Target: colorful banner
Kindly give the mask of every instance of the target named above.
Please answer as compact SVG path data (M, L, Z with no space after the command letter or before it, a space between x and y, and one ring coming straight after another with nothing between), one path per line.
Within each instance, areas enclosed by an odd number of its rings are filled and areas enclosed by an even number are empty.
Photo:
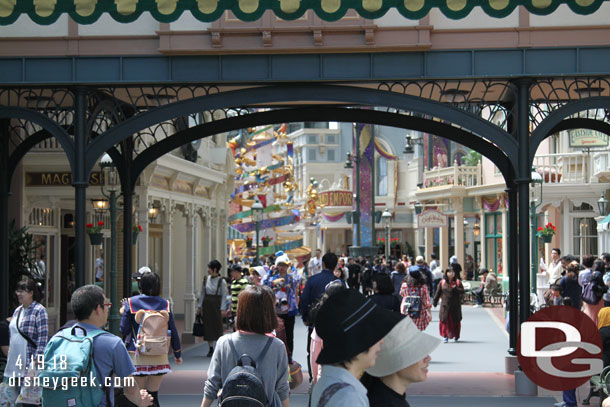
M341 212L334 214L327 214L323 212L322 213L321 212L322 216L326 221L332 222L336 222L340 220L345 214L345 212Z
M374 139L376 151L383 157L389 160L396 160L399 158L398 157L385 150L382 144L377 140L379 139Z
M276 246L259 247L259 255L267 255L272 254L278 251L282 251L286 252L286 251L298 248L303 246L303 238L296 240L281 244L275 245Z
M483 197L482 200L482 204L485 210L488 211L493 212L498 210L500 206L500 199L496 198L487 198Z
M259 230L261 230L288 225L298 222L300 219L300 215L298 210L292 210L293 214L277 218L267 219L259 222ZM254 222L249 222L233 225L231 226L242 233L247 233L255 230L256 226Z
M360 170L360 193L360 222L358 226L361 230L361 246L373 246L372 235L374 218L373 197L373 193L374 184L373 180L374 170L374 147L373 126L369 124L364 125L357 124L356 136L360 138L359 164Z
M242 212L231 215L228 219L228 222L230 222L252 216L252 210L248 210ZM272 205L267 207L263 209L263 213L268 213L282 210L282 206L278 204L279 205Z
M353 193L350 191L326 191L318 194L319 198L319 206L346 206L351 207L353 204Z
M259 187L259 183L252 183L250 184L242 185L235 189L234 193L230 196L233 198L238 194L248 191L255 188ZM267 183L271 186L271 185L275 185L281 183L285 181L289 178L289 174L287 174L265 181Z

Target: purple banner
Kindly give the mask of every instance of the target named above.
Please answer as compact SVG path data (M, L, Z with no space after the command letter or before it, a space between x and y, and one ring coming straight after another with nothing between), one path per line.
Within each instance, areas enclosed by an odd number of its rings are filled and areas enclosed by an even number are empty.
M277 218L267 219L259 222L259 229L262 230L292 224L298 222L300 218L298 210L292 210L293 214L286 216ZM256 226L254 222L249 222L233 225L232 226L233 228L242 233L250 232L255 230Z

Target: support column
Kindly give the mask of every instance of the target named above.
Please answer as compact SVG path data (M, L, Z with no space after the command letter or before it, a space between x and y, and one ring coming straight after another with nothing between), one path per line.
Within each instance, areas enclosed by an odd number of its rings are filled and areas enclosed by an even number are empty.
M425 238L424 236L425 244L425 251L426 261L430 261L430 255L433 253L434 249L434 228L425 228L424 230ZM438 260L438 253L436 253L437 257Z
M510 187L507 189L509 202L508 215L509 226L507 239L509 243L508 246L508 257L509 295L509 310L510 314L509 323L509 346L508 353L512 355L517 355L516 351L518 334L518 297L516 294L518 291L518 264L517 259L519 254L518 235L518 208L517 189L515 184L511 181L506 180Z
M175 210L173 201L168 201L164 211L163 236L163 277L162 281L163 293L163 297L169 300L173 306L173 300L171 296L172 292L172 239L174 210Z
M445 270L449 265L449 260L450 256L448 252L449 246L449 227L448 226L440 228L439 244L440 248L439 253L439 259L442 269Z
M454 247L455 253L453 254L457 256L458 263L464 267L465 263L464 262L465 258L464 253L464 225L463 202L462 198L457 198L453 200L453 206L455 210L454 219ZM460 276L456 276L456 278L461 278Z
M185 211L186 223L186 258L184 306L184 331L182 335L182 343L187 344L194 343L194 338L192 334L192 327L194 320L196 301L195 286L198 260L198 223L197 214L192 206Z
M227 218L226 213L223 209L220 213L218 220L218 238L217 253L217 257L221 263L225 263L227 260L227 247L226 243L227 241L226 237L227 231Z
M1 120L0 123L0 318L4 319L8 317L10 292L15 287L9 287L9 231L8 202L10 194L10 184L8 162L9 164L9 136L8 132L9 124L9 120Z
M485 212L483 204L483 197L481 197L479 202L480 204L480 214L479 212L480 220L480 231L479 235L480 241L480 257L481 255L480 267L488 269L486 250L486 241L485 237L487 228L486 221Z
M86 190L88 186L88 175L85 169L85 161L87 140L86 125L87 93L85 88L79 87L75 92L74 143L75 141L75 168L72 175L72 184L75 189L75 224L74 228L75 232L75 288L82 287L85 283L85 249L86 201Z
M123 201L123 258L123 281L122 283L124 296L131 294L131 285L133 269L133 246L136 242L133 241L133 198L135 182L132 178L131 164L133 153L133 140L131 137L122 142L122 157L124 165L124 178L121 179L122 183Z
M138 235L137 256L136 270L144 266L149 266L150 268L148 257L149 228L147 196L144 194L140 195L138 210L138 215L139 223L142 227L143 231Z
M218 237L217 234L217 220L218 214L215 208L211 210L210 237L210 244L211 242L210 251L210 260L217 259L216 254L217 242ZM224 267L225 266L220 259L218 259Z
M519 263L520 319L523 323L529 318L530 312L530 257L527 253L529 252L530 235L529 228L529 188L531 180L531 165L529 157L529 89L530 81L526 79L521 79L516 81L518 88L518 93L516 110L517 122L517 138L519 142L518 173L517 183L518 189L519 225L521 225L519 232Z

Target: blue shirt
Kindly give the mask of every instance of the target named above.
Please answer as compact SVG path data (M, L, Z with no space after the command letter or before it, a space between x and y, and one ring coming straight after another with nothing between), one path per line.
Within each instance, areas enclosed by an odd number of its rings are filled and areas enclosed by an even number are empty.
M369 402L367 396L367 391L363 384L344 368L331 365L322 365L322 371L321 376L318 380L313 389L311 399L311 406L318 406L320 403L320 399L325 389L336 383L342 383L347 385L334 392L323 407L369 407Z
M307 281L300 300L300 312L305 323L307 323L308 312L311 305L325 293L326 287L328 284L336 279L332 271L325 269L319 273L310 277Z
M276 309L277 314L280 315L294 316L298 314L298 308L296 300L296 287L299 282L299 277L295 278L293 274L289 272L283 277L277 272L267 277L264 283L274 290L277 302L279 305ZM283 299L289 303L284 307Z
M109 377L114 374L119 377L127 377L133 374L136 370L127 351L120 338L112 334L102 334L94 339L94 362L97 373L98 384L104 384L104 378ZM84 327L87 331L100 329L99 327L89 324L79 322L77 325ZM114 386L111 382L110 395L111 406L114 406ZM98 407L102 407L107 406L105 397L104 395Z

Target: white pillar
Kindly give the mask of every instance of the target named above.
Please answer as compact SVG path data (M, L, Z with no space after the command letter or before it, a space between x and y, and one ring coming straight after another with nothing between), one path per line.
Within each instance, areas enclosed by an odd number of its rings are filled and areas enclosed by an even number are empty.
M147 200L144 196L139 199L138 216L138 222L142 227L143 231L138 235L137 246L137 264L135 268L137 270L141 267L146 266L150 266L148 256L149 228L148 209Z
M480 267L485 268L489 268L487 262L486 249L486 241L485 237L487 228L486 221L485 213L483 203L483 198L480 198L480 232L479 236L481 244L480 245L480 252L481 258Z
M502 248L501 246L502 254L502 271L503 277L508 277L508 268L507 270L508 262L508 239L506 239L508 232L509 225L508 224L508 212L506 206L504 205L505 197L501 195L500 199L502 200L501 209L502 219L501 217L502 237ZM539 263L539 259L537 258L532 261L535 261L537 266Z
M463 203L462 198L456 198L453 202L453 206L455 210L454 219L454 248L458 263L463 267L465 263L464 248L464 226Z
M216 249L217 237L216 233L217 229L217 213L215 209L211 209L210 216L210 225L209 229L210 241L210 257L208 262L216 258Z
M198 219L193 207L189 207L185 212L186 222L186 265L185 282L184 305L184 331L182 337L182 343L194 343L194 338L192 335L192 327L194 320L196 300L196 296L195 292L196 286L196 279L198 259Z
M163 297L167 299L173 306L172 291L172 242L173 220L175 208L174 207L174 203L171 201L166 204L164 213L163 234L163 268L162 273Z
M424 241L425 239L425 255L426 259L425 259L428 263L430 260L430 256L433 252L434 248L434 228L425 228L424 230L425 236ZM438 258L438 253L436 253L437 255L437 260Z
M442 269L445 270L449 265L449 258L450 256L448 252L449 246L449 227L440 227L440 240L439 244L440 248L439 252L439 259Z

